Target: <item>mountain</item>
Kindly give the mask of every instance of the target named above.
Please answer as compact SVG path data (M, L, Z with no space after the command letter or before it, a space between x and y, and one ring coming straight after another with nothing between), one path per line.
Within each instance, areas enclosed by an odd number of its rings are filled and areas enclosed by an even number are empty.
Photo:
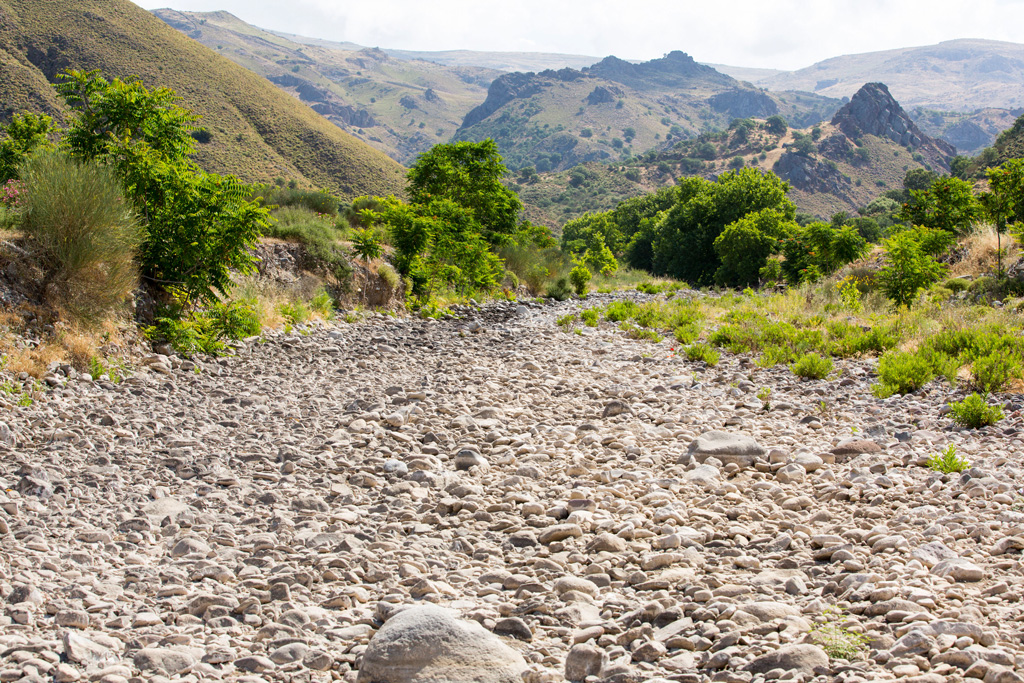
M697 138L678 142L670 149L644 154L624 164L586 164L567 171L535 174L523 170L512 178L527 208L527 216L534 222L558 225L585 212L610 209L624 199L674 184L677 177L697 175L712 179L733 168L750 167L774 171L791 185L790 197L801 211L826 220L838 211L855 212L889 189L900 189L907 171L918 168L947 171L955 148L922 132L882 83L868 83L828 121L805 129L788 129L783 132L764 121L746 120L735 122L727 131L702 133Z
M198 13L161 9L153 13L174 28L225 57L267 79L344 130L404 164L411 164L417 156L439 142L447 142L459 127L466 112L484 101L489 84L503 72L477 67L447 66L426 61L410 61L397 58L385 50L277 34L248 24L226 12Z
M528 71L567 68L566 67L579 69L594 64L602 58L592 56L555 53L517 52L490 52L467 50L427 51L416 51L387 48L380 48L391 57L407 61L424 61L452 67L474 67L504 71ZM366 47L352 43L330 41L274 31L269 32L295 43L325 48L334 50L357 51Z
M292 178L307 186L324 187L345 197L403 191L404 169L382 153L348 135L296 99L289 96L265 80L182 35L128 0L78 0L66 3L41 0L0 0L0 119L9 120L13 113L26 109L44 111L61 119L63 108L50 85L63 69L100 70L108 77L140 77L149 87L164 86L175 90L184 105L203 117L200 124L209 134L208 142L197 144L196 161L209 171L233 173L248 181L269 181L276 177Z
M929 136L943 140L953 145L961 155L975 155L984 148L993 144L999 134L1013 125L1017 117L1024 113L1024 108L1007 109L991 108L980 109L969 113L939 111L916 107L909 113L917 125Z
M662 58L637 64L609 56L588 68L505 73L490 85L486 101L468 113L454 139L469 140L495 139L510 169L534 166L539 170L562 170L590 161L620 161L651 149L663 149L705 131L726 128L734 118L767 117L778 113L800 126L811 125L832 115L842 102L807 93L770 94L694 61L690 56L676 50Z
M885 82L896 98L905 106L964 112L987 108L1013 109L1024 106L1024 90L1019 86L1024 79L1024 44L976 39L962 39L942 42L935 45L905 48L834 57L797 71L755 74L746 69L720 66L721 71L746 78L753 84L773 90L805 90L836 98L852 96L866 80Z

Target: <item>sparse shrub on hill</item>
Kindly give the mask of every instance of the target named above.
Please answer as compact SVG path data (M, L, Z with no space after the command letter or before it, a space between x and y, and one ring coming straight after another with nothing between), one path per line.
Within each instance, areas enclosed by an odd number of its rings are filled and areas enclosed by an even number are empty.
M125 201L118 182L111 170L90 162L79 162L60 152L50 151L34 155L22 164L20 173L26 197L22 227L37 246L35 256L43 270L42 288L49 302L64 310L79 321L95 322L114 310L127 298L138 283L138 267L133 256L143 237L140 226L129 203Z

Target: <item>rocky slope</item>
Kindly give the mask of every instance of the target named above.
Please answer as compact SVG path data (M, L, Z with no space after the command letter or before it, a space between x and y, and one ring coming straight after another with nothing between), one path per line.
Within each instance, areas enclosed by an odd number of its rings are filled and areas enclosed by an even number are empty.
M190 361L153 355L140 373L118 385L55 368L45 401L5 410L0 461L0 680L73 681L414 681L452 665L466 681L743 681L1023 681L1024 514L1018 508L1024 446L1020 396L1008 397L1008 420L980 432L952 429L941 411L951 392L939 387L883 401L870 396L874 361L842 362L833 379L809 382L729 356L716 369L679 359L667 344L628 341L611 325L567 335L553 321L575 306L507 303L441 322L373 316L364 323L306 328L240 344L236 358ZM863 658L831 661L809 631L838 607L838 624L866 636ZM962 475L940 475L922 465L929 455L949 443L974 462ZM418 610L396 618L409 605L445 605L450 611ZM770 411L754 395L765 385L772 389Z

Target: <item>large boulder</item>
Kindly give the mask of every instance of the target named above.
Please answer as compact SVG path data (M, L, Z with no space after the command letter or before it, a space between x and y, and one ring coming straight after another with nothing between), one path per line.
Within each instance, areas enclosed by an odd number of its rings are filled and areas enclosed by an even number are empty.
M743 434L718 431L709 431L702 434L690 444L686 455L682 456L681 460L685 461L694 458L698 463L702 463L712 456L725 464L734 463L744 468L751 467L755 460L765 455L767 451L751 437Z
M809 676L815 675L820 670L828 670L829 664L829 657L820 647L809 644L798 644L783 647L775 651L764 654L754 659L746 666L744 670L757 674L762 674L775 669L781 669L785 671L795 671L803 673Z
M521 683L521 674L528 667L523 657L477 623L459 620L448 610L434 606L416 606L402 611L390 618L371 640L364 654L357 681L361 683Z

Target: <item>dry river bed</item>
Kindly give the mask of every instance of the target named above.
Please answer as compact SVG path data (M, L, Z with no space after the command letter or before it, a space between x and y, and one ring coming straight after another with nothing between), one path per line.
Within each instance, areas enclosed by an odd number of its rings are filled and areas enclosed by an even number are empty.
M135 375L117 385L56 369L45 401L4 410L0 434L0 681L346 681L363 683L508 682L899 681L915 683L1024 681L1024 550L1022 396L1005 395L1007 419L976 432L954 428L942 409L957 393L937 384L916 395L880 400L870 395L875 360L840 361L828 380L801 381L784 368L764 369L728 353L715 369L672 355L671 344L631 341L609 323L572 335L553 323L578 302L550 305L494 304L458 320L430 321L377 315L361 323L319 325L242 344L236 357L193 361L153 354ZM973 463L963 474L942 475L924 466L928 456L951 444ZM770 410L755 395L770 386ZM584 307L608 301L596 294Z

